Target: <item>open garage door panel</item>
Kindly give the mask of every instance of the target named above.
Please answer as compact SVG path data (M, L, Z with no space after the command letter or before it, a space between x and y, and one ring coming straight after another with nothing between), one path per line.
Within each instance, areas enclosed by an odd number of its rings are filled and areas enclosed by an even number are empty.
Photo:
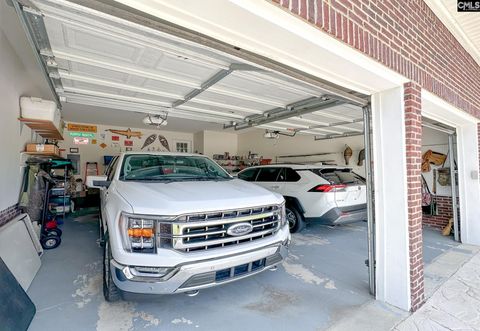
M293 70L290 75L273 70L267 66L267 62L248 60L171 34L121 19L71 2L55 1L33 1L34 8L24 7L23 15L55 92L62 103L72 103L165 116L212 122L239 130L247 127L258 126L267 130L309 134L324 138L363 133L361 107L367 100L353 93L315 82L310 78L300 81ZM103 4L98 9L106 9Z

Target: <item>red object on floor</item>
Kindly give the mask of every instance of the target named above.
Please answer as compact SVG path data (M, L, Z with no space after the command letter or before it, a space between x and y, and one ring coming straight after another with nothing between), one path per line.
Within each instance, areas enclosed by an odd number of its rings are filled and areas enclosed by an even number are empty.
M45 225L45 229L48 230L54 229L58 227L58 225L56 219L52 219L52 220L47 221Z

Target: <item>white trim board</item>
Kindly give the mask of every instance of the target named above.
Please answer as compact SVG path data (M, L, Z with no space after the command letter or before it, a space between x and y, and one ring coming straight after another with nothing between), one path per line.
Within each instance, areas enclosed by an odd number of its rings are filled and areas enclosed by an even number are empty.
M391 304L409 312L411 306L410 285L409 236L408 222L407 175L405 129L403 123L405 118L404 105L404 88L403 86L372 95L373 158L374 162L375 194L376 269L377 299Z

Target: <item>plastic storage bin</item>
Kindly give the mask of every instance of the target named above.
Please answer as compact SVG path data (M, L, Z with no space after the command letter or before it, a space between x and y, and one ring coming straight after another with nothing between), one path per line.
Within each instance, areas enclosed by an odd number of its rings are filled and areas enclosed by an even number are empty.
M20 97L21 116L24 118L42 120L51 121L57 128L61 128L61 115L60 111L57 107L55 102L39 98L31 97Z

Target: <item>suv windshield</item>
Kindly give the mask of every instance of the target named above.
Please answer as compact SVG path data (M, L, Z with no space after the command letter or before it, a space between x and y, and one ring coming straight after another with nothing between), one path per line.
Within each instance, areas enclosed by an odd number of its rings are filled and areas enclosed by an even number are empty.
M311 169L311 171L327 180L332 184L359 185L364 185L365 183L364 178L347 168L343 169L339 168L327 168L323 169Z
M143 154L131 154L124 157L123 163L120 174L120 180L149 181L174 181L217 180L228 180L233 178L225 172L226 171L213 161L203 156L179 155L165 155Z

